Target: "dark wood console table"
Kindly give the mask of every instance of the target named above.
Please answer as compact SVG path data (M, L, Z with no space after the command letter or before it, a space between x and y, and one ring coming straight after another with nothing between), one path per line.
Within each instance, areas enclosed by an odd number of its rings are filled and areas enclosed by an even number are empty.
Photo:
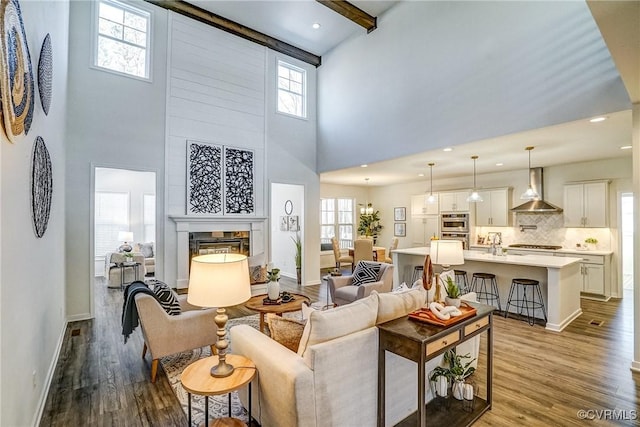
M473 412L460 411L434 412L430 420L432 425L468 426L477 420L483 413L491 408L492 398L493 321L492 314L495 308L484 304L470 303L478 310L476 315L448 327L442 327L412 320L405 316L379 325L378 384L378 427L385 427L385 350L394 353L417 363L418 386L417 393L418 406L416 412L400 422L398 426L426 426L427 410L431 405L425 405L425 394L426 362L437 356L485 331L488 335L487 356L486 400L476 396Z

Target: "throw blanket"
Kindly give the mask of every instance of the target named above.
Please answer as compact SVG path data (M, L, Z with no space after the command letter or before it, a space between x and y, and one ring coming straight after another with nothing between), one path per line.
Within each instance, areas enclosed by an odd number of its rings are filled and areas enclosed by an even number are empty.
M122 317L122 333L124 337L124 343L126 343L130 335L139 324L139 319L134 297L138 293L145 293L155 297L154 293L143 281L135 281L125 288L124 295L124 299Z

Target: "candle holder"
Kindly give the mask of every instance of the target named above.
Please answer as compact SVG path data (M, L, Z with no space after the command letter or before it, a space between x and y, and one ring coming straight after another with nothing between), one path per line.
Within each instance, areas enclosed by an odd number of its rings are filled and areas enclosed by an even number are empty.
M467 412L473 412L475 400L475 396L477 393L477 386L473 383L468 382L464 384L463 388L462 397L463 395L462 404L463 410Z
M451 383L445 375L438 375L435 371L431 373L429 382L431 391L433 398L432 405L438 410L449 410L451 402L450 398L451 394Z

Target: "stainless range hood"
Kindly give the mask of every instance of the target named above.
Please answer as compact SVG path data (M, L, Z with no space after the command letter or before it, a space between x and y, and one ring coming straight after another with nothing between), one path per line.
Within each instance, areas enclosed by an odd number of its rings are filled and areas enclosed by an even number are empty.
M529 170L530 174L530 183L533 189L540 195L540 199L528 201L511 209L512 212L519 213L562 213L563 209L545 201L544 202L543 181L543 169L540 167L536 168L532 168Z

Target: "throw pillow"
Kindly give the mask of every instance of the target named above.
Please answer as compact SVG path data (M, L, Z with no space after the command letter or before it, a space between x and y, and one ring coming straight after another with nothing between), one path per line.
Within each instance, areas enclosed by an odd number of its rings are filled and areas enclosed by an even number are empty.
M357 286L367 283L372 283L378 281L378 278L380 270L380 264L372 262L359 261L354 270L353 274L353 278L352 285Z
M288 318L284 318L268 312L267 317L267 322L272 339L294 352L297 352L304 328L304 323Z
M147 258L154 258L153 243L142 243L138 246L140 247L140 251L146 259Z
M165 311L170 315L177 315L181 314L181 308L177 296L171 288L165 283L158 280L150 280L145 283L153 286L153 291L158 301Z

